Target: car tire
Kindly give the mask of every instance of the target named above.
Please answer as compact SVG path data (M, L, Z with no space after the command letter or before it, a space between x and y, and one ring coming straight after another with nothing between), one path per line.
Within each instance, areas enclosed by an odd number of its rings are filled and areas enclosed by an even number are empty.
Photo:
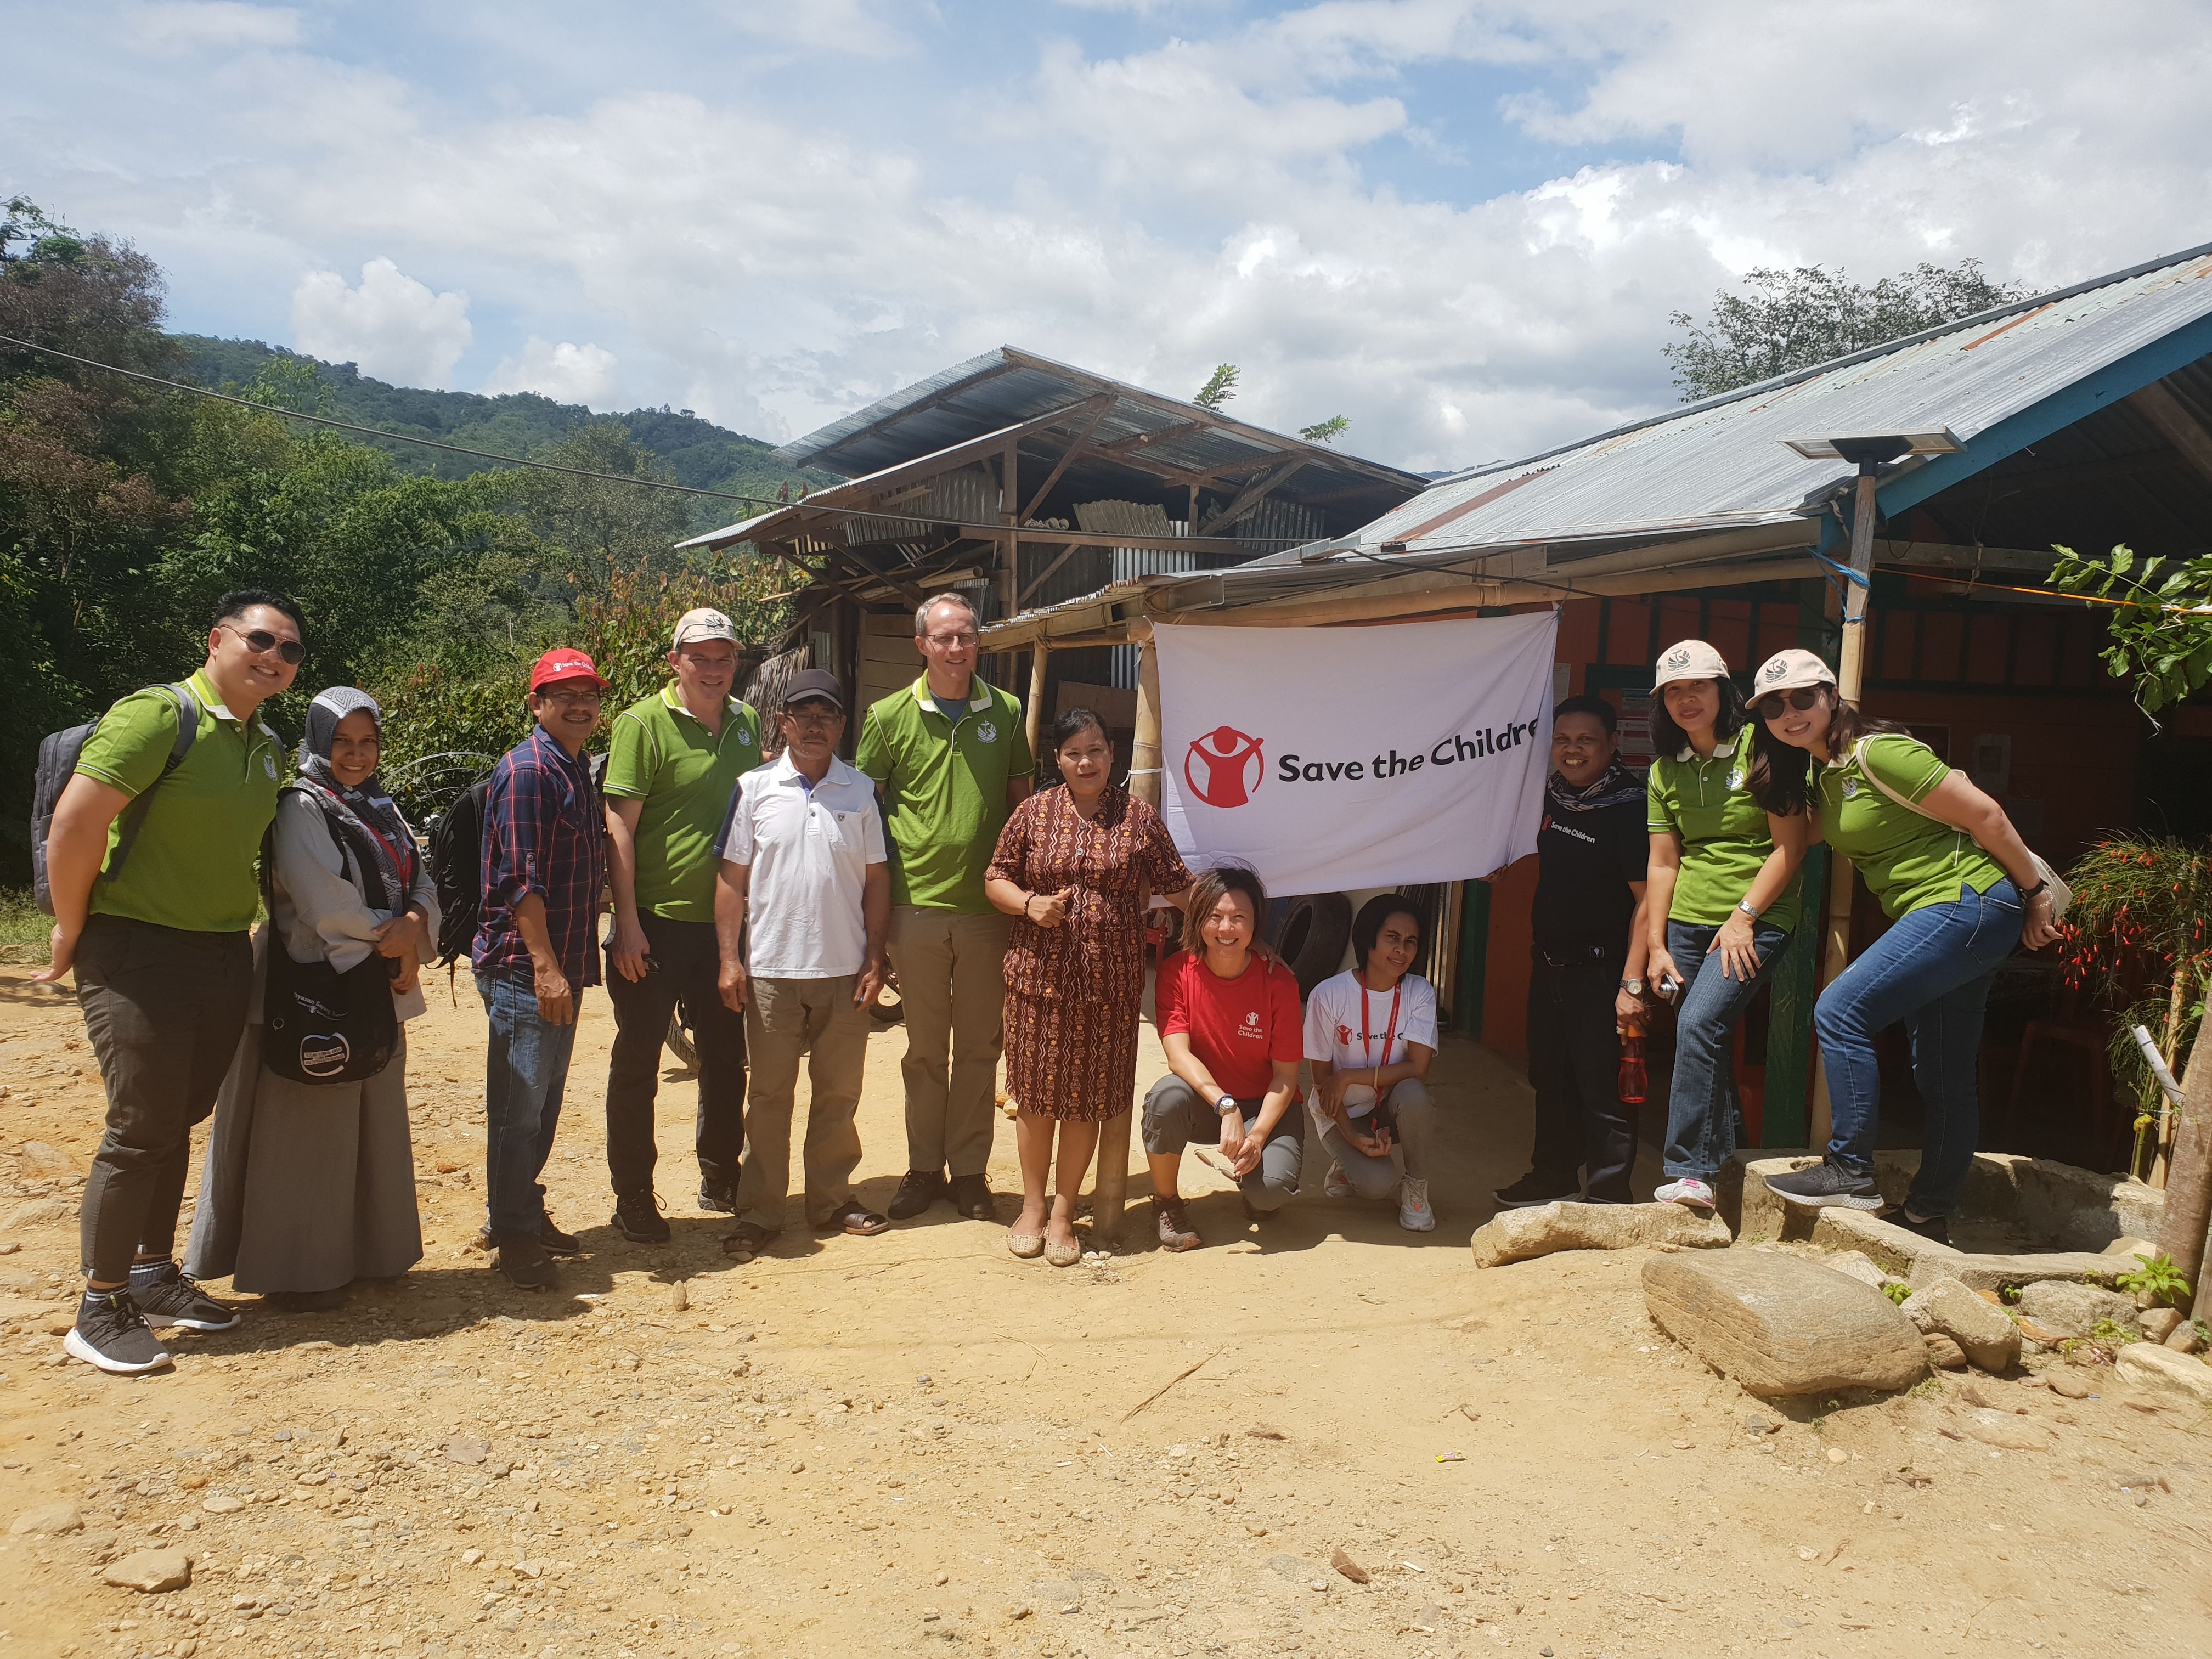
M1349 898L1339 892L1298 896L1290 901L1277 937L1276 951L1297 975L1302 996L1310 996L1317 984L1338 972L1350 940L1352 911Z

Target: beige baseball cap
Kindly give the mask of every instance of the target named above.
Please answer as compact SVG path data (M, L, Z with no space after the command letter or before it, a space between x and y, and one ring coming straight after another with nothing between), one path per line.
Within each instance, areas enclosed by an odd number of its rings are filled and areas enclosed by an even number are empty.
M1729 678L1730 671L1723 656L1715 647L1702 640L1685 640L1663 650L1655 666L1654 691L1674 681L1701 679L1722 680Z
M719 610L707 607L689 610L678 621L674 631L672 648L679 647L685 643L708 640L726 640L736 644L738 636L730 618Z
M1804 648L1789 647L1772 654L1756 672L1747 708L1754 708L1766 693L1819 685L1837 685L1837 676L1816 653Z

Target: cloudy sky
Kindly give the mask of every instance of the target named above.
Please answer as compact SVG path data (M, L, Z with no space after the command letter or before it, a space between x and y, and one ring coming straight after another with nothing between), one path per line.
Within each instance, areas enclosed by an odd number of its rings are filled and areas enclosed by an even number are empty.
M1757 264L1826 262L1864 277L1976 254L1997 275L2051 286L2212 239L2212 5L2151 0L2091 9L2033 0L1787 6L1714 0L1343 0L1283 7L1212 0L666 0L647 6L363 0L306 4L0 1L11 67L0 105L0 196L24 192L71 223L129 236L167 268L175 326L286 343L401 383L493 392L529 388L608 410L668 403L774 441L799 434L943 365L1006 342L1186 396L1220 359L1243 365L1238 414L1279 428L1347 414L1347 448L1422 470L1530 452L1669 404L1666 319Z

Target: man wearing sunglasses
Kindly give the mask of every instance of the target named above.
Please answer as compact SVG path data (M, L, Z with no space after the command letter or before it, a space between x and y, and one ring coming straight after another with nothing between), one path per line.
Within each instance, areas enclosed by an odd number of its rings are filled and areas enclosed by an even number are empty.
M67 1353L112 1374L140 1374L167 1364L169 1355L151 1326L222 1331L239 1322L235 1310L204 1295L171 1259L193 1126L210 1114L246 1022L252 980L251 930L259 902L256 857L277 804L281 757L276 736L256 717L264 701L289 687L303 653L301 613L290 599L263 590L238 590L217 602L204 665L179 686L140 690L112 706L85 742L48 830L47 857L53 907L52 963L33 978L51 983L75 970L78 996L107 1093L106 1127L84 1188L80 1236L87 1287L64 1346ZM196 722L189 744L181 741L184 718Z

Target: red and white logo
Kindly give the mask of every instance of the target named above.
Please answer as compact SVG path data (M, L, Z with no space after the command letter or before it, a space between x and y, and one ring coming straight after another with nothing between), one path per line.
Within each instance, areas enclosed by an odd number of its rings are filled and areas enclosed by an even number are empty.
M1194 740L1188 749L1183 769L1189 788L1201 802L1218 808L1235 807L1247 803L1265 774L1262 740L1224 725Z

